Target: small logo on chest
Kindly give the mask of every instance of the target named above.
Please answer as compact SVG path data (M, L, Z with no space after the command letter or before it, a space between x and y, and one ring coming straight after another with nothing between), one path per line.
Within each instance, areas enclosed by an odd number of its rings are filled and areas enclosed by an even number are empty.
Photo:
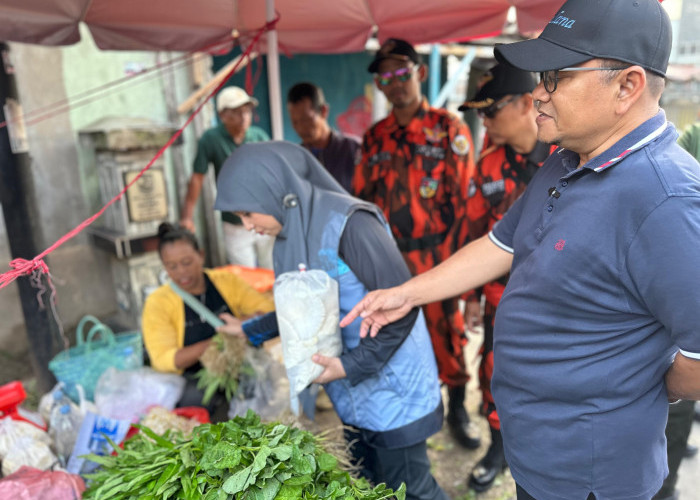
M566 243L564 239L560 239L555 243L554 247L556 249L554 250L561 251L564 249Z
M419 188L419 193L422 198L429 199L434 197L437 191L439 185L439 181L430 177L424 177L421 181Z

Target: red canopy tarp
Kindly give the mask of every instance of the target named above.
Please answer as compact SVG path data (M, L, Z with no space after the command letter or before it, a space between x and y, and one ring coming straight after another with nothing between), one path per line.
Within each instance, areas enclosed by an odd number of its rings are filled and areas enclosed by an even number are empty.
M104 50L158 50L193 51L230 39L234 31L244 37L263 26L266 20L265 2L260 0L1 0L0 5L0 40L46 45L69 45L80 40L79 24L83 21L87 25L98 47ZM363 51L368 38L376 28L380 40L390 37L403 38L413 43L426 43L464 40L499 34L503 29L509 7L516 7L519 31L527 34L542 30L563 0L276 0L275 7L280 16L277 28L280 46L289 52L334 53Z

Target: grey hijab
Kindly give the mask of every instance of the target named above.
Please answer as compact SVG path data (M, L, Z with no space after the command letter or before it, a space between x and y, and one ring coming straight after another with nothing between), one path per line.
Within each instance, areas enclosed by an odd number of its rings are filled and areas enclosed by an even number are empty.
M215 208L224 211L240 211L255 212L274 216L283 227L276 239L273 254L275 275L298 269L298 264L303 263L310 269L323 269L329 271L337 265L336 258L340 234L332 242L324 229L327 225L360 209L372 212L385 224L383 215L378 207L350 196L341 186L307 150L290 142L275 141L245 144L236 149L224 164L217 178L217 193ZM334 250L330 254L322 250Z

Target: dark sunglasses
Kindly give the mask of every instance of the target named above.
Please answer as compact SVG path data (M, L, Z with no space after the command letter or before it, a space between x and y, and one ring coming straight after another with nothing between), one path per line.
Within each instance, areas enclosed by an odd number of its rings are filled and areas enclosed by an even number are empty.
M414 66L410 66L408 67L400 68L392 72L387 72L375 75L376 81L382 86L387 86L395 79L401 82L406 82L411 78Z
M543 84L546 91L551 94L556 91L559 76L559 72L566 71L617 71L626 69L630 66L625 66L621 67L569 67L556 70L551 70L540 72L540 79Z
M495 103L485 108L477 110L477 114L481 119L486 118L493 119L500 110L510 103L517 99L520 95L515 95L503 100Z

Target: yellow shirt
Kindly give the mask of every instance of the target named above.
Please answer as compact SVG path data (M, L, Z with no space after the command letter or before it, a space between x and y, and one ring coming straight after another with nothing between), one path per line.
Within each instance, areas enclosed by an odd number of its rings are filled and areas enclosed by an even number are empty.
M185 328L185 310L183 300L168 284L164 284L148 296L145 303L142 316L142 328L145 347L149 355L152 366L156 371L182 373L175 365L175 353L184 346ZM260 312L265 313L274 310L273 301L255 290L240 277L226 270L204 270L232 312L237 317L252 315Z

